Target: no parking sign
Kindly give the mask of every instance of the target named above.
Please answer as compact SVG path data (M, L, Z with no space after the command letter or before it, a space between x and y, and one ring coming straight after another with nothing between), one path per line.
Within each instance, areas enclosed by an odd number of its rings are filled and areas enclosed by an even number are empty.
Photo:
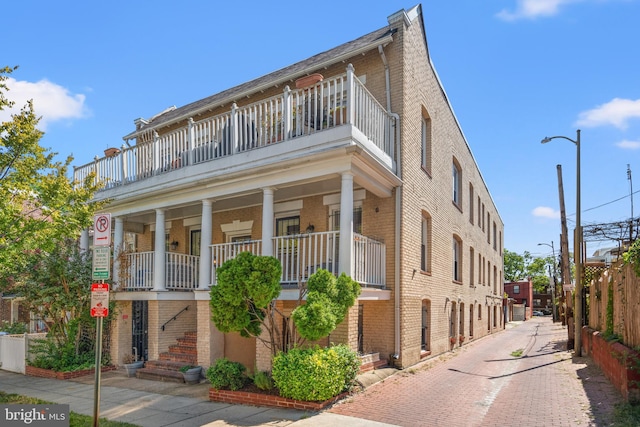
M91 287L91 317L107 317L109 312L109 285L102 283L94 283Z

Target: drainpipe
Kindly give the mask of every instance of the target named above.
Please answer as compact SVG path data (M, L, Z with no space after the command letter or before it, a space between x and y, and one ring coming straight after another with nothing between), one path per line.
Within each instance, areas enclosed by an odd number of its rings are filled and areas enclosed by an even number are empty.
M400 253L399 249L401 244L400 240L401 223L400 219L402 202L402 185L396 189L395 202L395 228L394 281L396 285L394 296L394 354L391 356L394 362L400 358L401 351L400 336L400 325L401 321L400 310ZM392 112L391 107L390 82L390 75L388 63L385 55L383 45L378 45L378 51L385 69L385 82L386 104L387 111L395 118L396 164L396 173L399 179L402 181L401 162L400 126L399 128L400 118L398 114Z

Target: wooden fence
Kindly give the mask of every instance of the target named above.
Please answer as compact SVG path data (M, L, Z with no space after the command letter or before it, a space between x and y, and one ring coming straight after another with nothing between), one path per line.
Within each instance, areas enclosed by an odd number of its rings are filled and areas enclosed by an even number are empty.
M613 264L609 269L599 269L593 272L592 279L589 286L588 311L588 325L594 330L606 332L607 326L607 306L613 311L611 313L613 332L618 335L626 346L633 348L640 346L640 280L635 273L632 265L624 265L620 262ZM612 305L609 307L609 299L612 299Z

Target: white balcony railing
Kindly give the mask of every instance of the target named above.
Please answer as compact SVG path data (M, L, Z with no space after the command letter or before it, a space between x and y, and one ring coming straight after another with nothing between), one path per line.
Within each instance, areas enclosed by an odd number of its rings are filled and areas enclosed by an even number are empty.
M305 281L318 269L325 269L337 276L340 270L338 265L339 253L339 232L335 231L276 237L273 240L274 249L273 254L280 262L282 266L281 285L286 286L292 286ZM385 269L386 253L385 244L359 234L354 234L354 259L353 278L363 286L384 287L386 283L386 274ZM257 255L261 254L260 240L241 243L229 243L212 245L212 274L211 283L216 284L215 268L225 261L234 257L240 252L247 251Z
M282 266L281 284L286 287L296 286L301 282L306 282L309 276L319 269L325 269L337 276L339 272L339 231L324 232L275 237L272 242L275 256L280 262ZM364 287L384 287L386 283L385 263L386 259L386 248L383 242L354 233L353 247L354 251L352 278ZM198 289L200 257L174 253L167 253L165 267L165 287L169 290L193 290ZM154 251L127 254L127 266L123 270L127 273L120 277L120 290L151 290L154 286ZM239 253L247 251L257 255L262 254L262 242L258 240L211 245L212 276L210 282L215 285L217 268L227 260L235 258Z
M191 255L172 253L166 253L165 272L165 283L166 289L175 290L193 290L198 287L199 269L200 257ZM121 289L130 290L148 290L153 288L154 280L154 251L130 253L126 256L126 265L122 270L125 272L124 277L119 277L120 285Z
M74 179L79 183L94 173L96 182L102 184L106 189L141 180L173 170L241 153L291 139L301 137L346 124L353 124L386 156L394 160L395 137L393 123L394 119L380 104L353 73L353 68L349 66L346 74L326 79L311 87L293 90L286 88L283 94L241 107L233 105L230 111L198 121L189 118L188 124L171 132L160 135L153 130L137 134L135 144L131 146L123 145L118 153L110 157L96 158L93 162L74 168Z

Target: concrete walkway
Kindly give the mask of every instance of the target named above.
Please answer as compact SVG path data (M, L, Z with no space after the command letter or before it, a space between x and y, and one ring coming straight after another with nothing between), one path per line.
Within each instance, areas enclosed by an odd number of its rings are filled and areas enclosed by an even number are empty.
M128 378L123 370L104 372L101 376L100 399L100 418L127 422L143 427L181 426L185 427L208 426L291 426L299 427L326 426L382 427L388 424L331 413L320 413L229 404L209 401L208 394L210 386L208 382L192 385ZM0 369L0 391L33 397L59 404L69 404L71 411L92 416L94 411L95 376L87 376L70 380L61 380L37 378L6 371ZM360 376L362 384L372 384L398 370L392 369L383 369L372 373L367 373Z
M100 417L127 422L143 427L184 426L257 426L330 427L347 426L359 427L378 426L512 426L526 427L551 426L610 426L613 407L623 399L588 357L576 358L566 350L566 328L551 322L551 318L535 318L529 321L508 324L506 330L466 344L460 349L431 359L402 371L390 368L362 374L357 379L366 389L319 413L227 404L208 401L209 383L192 385L128 378L123 370L104 373L101 378L100 399ZM55 403L69 404L72 411L92 416L94 408L94 376L88 376L67 381L36 378L0 370L0 391L35 397ZM523 350L523 357L514 357L510 354L517 349Z

